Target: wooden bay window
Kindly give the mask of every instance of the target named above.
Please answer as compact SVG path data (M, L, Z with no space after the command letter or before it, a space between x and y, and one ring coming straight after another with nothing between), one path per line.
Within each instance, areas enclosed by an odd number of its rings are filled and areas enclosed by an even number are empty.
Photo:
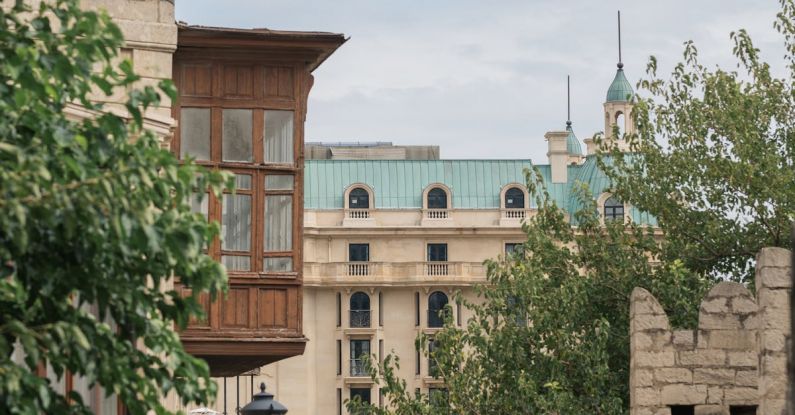
M236 188L219 195L197 193L191 204L193 210L220 224L221 237L211 243L206 252L226 267L229 277L229 290L225 297L212 302L207 299L202 303L208 318L194 319L180 335L187 351L206 360L214 376L232 376L263 365L302 353L306 341L301 327L302 243L303 128L308 93L313 81L310 73L346 40L342 35L312 32L274 32L266 30L223 29L180 25L178 35L178 47L174 57L173 78L179 92L171 113L179 123L171 143L172 151L182 159L192 158L197 164L234 173ZM188 293L189 287L181 287L177 277L176 288Z

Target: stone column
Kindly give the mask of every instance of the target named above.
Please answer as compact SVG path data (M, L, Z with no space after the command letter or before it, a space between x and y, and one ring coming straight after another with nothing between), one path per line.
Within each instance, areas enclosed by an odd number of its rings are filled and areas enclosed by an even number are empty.
M763 248L757 256L756 283L760 317L760 325L758 338L759 362L759 414L770 415L783 415L787 413L787 346L791 339L790 326L790 308L791 272L790 251L782 248Z

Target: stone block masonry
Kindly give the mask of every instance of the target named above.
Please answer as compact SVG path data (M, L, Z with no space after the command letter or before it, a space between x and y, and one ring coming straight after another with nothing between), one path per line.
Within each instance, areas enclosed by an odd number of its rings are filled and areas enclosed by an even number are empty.
M790 251L780 248L765 248L757 255L756 297L741 283L721 282L711 289L700 304L698 327L694 330L672 330L666 314L656 299L648 291L637 287L632 294L630 310L630 387L631 415L652 414L669 414L673 406L692 406L695 414L720 414L729 415L732 407L758 407L757 413L767 415L786 415L787 374L787 345L790 341L789 294L791 287L791 272Z

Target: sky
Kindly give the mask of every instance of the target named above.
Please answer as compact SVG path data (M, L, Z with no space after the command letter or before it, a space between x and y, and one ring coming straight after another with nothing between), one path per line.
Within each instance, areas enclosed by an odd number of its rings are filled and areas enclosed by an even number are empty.
M397 145L439 145L444 159L477 159L518 158L546 162L547 145L543 137L546 131L563 130L566 122L566 75L571 75L571 116L575 133L581 141L604 129L601 106L616 70L617 52L616 10L621 10L624 72L633 85L644 76L649 55L658 58L659 74L665 75L681 60L684 41L694 40L702 63L729 69L736 68L729 33L742 27L748 30L764 59L782 62L782 40L772 26L779 7L778 0L576 0L504 0L496 1L454 0L397 1L361 0L181 0L176 2L176 19L191 24L231 27L340 32L350 39L315 71L315 84L310 94L305 136L306 141L345 142L390 141Z

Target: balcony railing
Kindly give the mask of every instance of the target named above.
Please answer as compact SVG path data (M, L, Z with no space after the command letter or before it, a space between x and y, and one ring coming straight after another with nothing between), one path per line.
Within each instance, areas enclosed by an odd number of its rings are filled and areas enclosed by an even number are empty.
M346 218L351 219L370 219L370 209L345 209Z
M501 209L503 219L524 219L526 216L526 209L513 208L509 209L508 208L504 209Z
M351 328L370 328L370 322L371 310L350 310L349 322Z
M370 267L368 262L349 262L347 265L347 276L366 276L370 274Z
M308 262L304 263L304 283L309 284L332 281L361 282L410 282L425 281L430 278L459 279L465 281L470 280L480 282L485 281L486 270L482 262L450 262L429 261L425 262L342 262L330 263Z
M450 275L450 263L445 262L428 261L425 265L425 276L445 276Z
M449 219L449 209L424 209L424 215L426 219Z
M350 359L350 375L356 377L360 377L369 376L366 370L364 359Z

